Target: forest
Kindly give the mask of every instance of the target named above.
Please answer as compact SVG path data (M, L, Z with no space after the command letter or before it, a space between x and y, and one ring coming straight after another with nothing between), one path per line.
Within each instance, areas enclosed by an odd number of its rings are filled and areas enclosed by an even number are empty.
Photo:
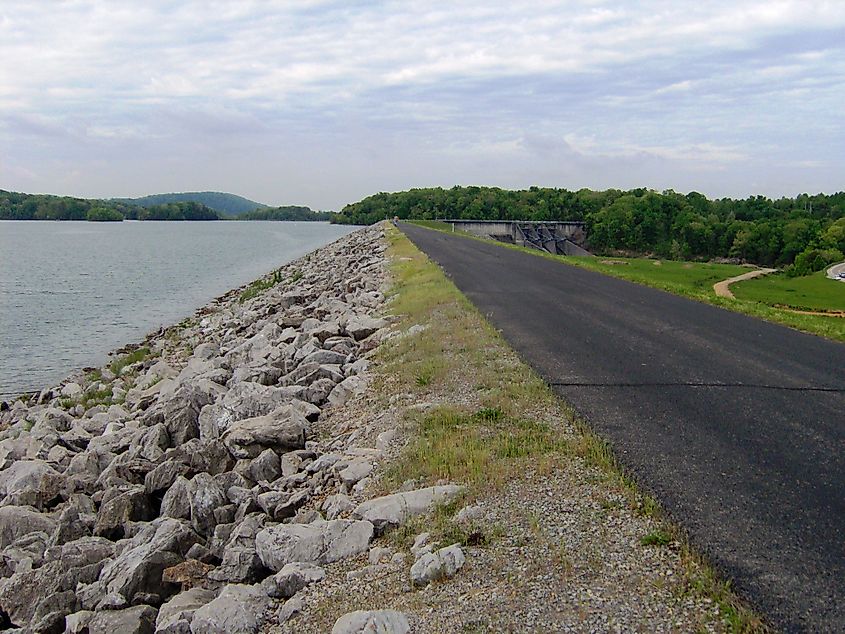
M308 207L300 206L282 206L274 208L263 208L241 214L236 218L239 220L261 220L284 221L329 221L331 217L331 212L315 212Z
M123 219L140 220L217 220L221 218L217 212L200 203L190 201L161 204L148 207L143 207L123 201L73 198L48 195L19 193L0 190L0 220L101 220L118 221Z
M401 219L578 220L587 222L589 249L597 253L651 255L664 258L705 260L722 259L783 267L791 275L803 275L845 258L845 192L772 199L762 196L752 196L745 199L710 199L697 192L682 194L669 190L661 192L643 188L624 191L613 189L602 191L530 187L525 190L508 190L490 187L458 187L449 189L437 188L414 189L395 193L379 193L344 207L331 221L338 223L369 224L394 216Z

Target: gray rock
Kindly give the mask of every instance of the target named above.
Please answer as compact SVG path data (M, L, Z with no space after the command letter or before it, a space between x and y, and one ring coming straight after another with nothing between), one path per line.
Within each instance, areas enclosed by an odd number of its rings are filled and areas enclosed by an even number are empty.
M242 382L234 385L217 403L205 406L201 411L199 416L200 438L205 441L220 437L229 427L233 422L247 418L252 418L268 414L286 403L298 393L287 388L276 388L249 382Z
M199 587L195 587L176 595L160 607L156 621L156 634L175 634L183 629L179 622L182 621L189 625L196 610L215 599L217 592Z
M139 486L127 490L108 492L99 510L93 532L95 536L103 537L113 540L121 539L125 536L128 522L145 521L151 519L153 515L152 507L143 487Z
M410 576L412 584L416 586L423 586L433 581L451 577L462 568L465 562L465 557L462 550L456 543L433 553L423 553L410 569Z
M152 607L145 604L123 609L96 612L87 623L88 634L155 634L155 624L158 611Z
M383 319L373 318L366 315L355 315L347 321L345 328L346 332L354 338L359 341L368 337L380 329L386 326L388 322Z
M466 525L481 520L484 515L484 509L479 505L467 505L457 512L453 518L455 522Z
M222 438L231 455L236 458L255 458L266 448L273 448L283 452L304 448L308 422L304 417L289 406L283 406L266 415L233 422Z
M377 436L376 445L377 450L386 451L394 440L397 434L396 429L390 429L381 433Z
M300 361L305 364L310 363L315 363L322 365L332 364L337 365L345 363L347 359L347 355L329 350L319 349L307 356Z
M61 582L63 567L60 561L51 561L36 569L17 571L0 585L0 605L9 615L13 623L24 624L29 624L33 617L40 601L44 598L62 591Z
M188 482L187 489L191 522L193 527L200 535L207 536L211 535L217 522L214 513L217 508L226 505L228 501L223 490L211 475L204 473L199 473Z
M271 449L267 449L254 459L252 461L249 468L249 474L254 482L263 481L271 482L277 479L281 475L280 460L277 454Z
M326 573L324 569L316 565L299 562L292 562L285 565L279 572L263 581L262 586L271 598L290 598L306 586L323 579Z
M45 504L57 495L62 489L64 477L56 471L47 463L41 460L19 460L6 469L0 472L0 498L4 499L4 505L29 505L44 508ZM56 478L62 480L57 482Z
M372 461L365 459L358 459L351 462L344 468L338 472L338 476L343 484L349 489L372 472L374 467Z
M164 495L161 506L160 513L161 517L168 517L184 519L189 519L191 516L191 512L189 492L189 481L182 476L179 475Z
M83 389L79 384L74 382L71 382L64 385L60 393L64 397L73 398L79 396L83 393Z
M164 421L173 446L178 446L190 439L199 437L198 417L202 408L211 403L209 395L190 385L184 385L166 403L163 409Z
M256 551L264 566L274 571L280 571L287 563L294 562L326 564L360 554L366 551L373 536L373 525L368 521L335 520L304 524L276 525L262 530L255 538Z
M131 603L137 593L157 593L164 599L177 592L180 588L176 585L162 582L162 574L165 569L182 562L187 551L193 544L200 541L199 536L185 523L177 519L165 518L152 523L147 531L140 533L130 542L129 547L103 568L99 581L104 594L119 593Z
M218 597L195 611L191 623L191 633L196 634L229 634L235 632L242 634L257 633L265 621L267 609L271 601L259 586L235 585L229 585L224 588Z
M380 610L376 611L356 611L348 613L338 619L332 629L330 634L407 634L410 630L410 625L406 616L401 612L390 610Z
M387 529L399 526L411 517L428 512L434 505L446 503L456 498L465 491L465 487L458 485L444 485L431 487L389 495L364 502L353 511L352 517L371 521L379 535Z
M158 465L152 470L145 475L144 484L147 494L153 494L168 490L179 476L185 476L190 470L188 466L181 462L176 460L168 460Z
M365 392L367 385L367 380L363 377L359 375L353 375L346 378L334 387L327 398L328 404L332 406L338 406L342 405L352 398Z
M13 506L0 507L0 548L5 548L24 535L38 531L50 534L55 530L57 524L55 520L28 507Z
M328 497L323 503L322 508L325 513L328 520L332 520L337 518L342 514L355 508L355 505L349 497L343 494L336 494Z
M85 634L87 631L87 626L90 621L96 614L92 611L84 610L68 615L65 619L65 634Z

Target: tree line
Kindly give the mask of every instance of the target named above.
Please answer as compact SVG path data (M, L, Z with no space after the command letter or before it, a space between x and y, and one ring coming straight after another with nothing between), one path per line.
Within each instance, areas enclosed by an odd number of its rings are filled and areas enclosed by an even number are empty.
M328 212L316 212L305 206L281 206L274 208L261 208L253 211L240 214L236 219L243 220L261 220L284 221L330 221L332 213Z
M525 190L507 190L491 187L418 188L396 193L379 193L345 207L331 218L336 223L370 224L386 218L419 219L546 220L577 220L586 222L590 249L598 253L641 254L676 259L726 259L787 268L790 274L803 275L845 258L845 193L806 195L773 200L763 196L752 196L745 199L709 199L697 192L682 194L670 190L659 192L643 188L626 191L613 189L602 191L530 187Z
M219 220L221 215L201 203L190 201L178 202L142 207L122 201L91 199L11 192L0 190L0 220L67 220L118 221L125 219L136 220Z

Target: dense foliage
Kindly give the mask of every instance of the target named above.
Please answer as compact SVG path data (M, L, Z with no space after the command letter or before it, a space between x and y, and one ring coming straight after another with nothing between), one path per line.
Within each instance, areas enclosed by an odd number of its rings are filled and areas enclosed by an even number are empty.
M219 192L184 192L182 193L175 193L155 194L133 199L132 198L114 199L114 202L127 203L148 208L173 203L193 202L202 204L211 209L226 215L237 216L266 206L264 205L234 194Z
M429 219L583 220L587 223L590 248L597 252L629 252L678 259L730 258L761 264L784 266L796 262L791 272L803 275L843 256L845 249L845 192L772 200L761 195L739 200L726 198L711 201L697 191L685 195L669 190L661 193L646 189L593 191L586 189L576 191L536 187L518 191L487 187L454 187L447 190L440 188L418 189L395 193L380 193L346 206L332 221L340 223L369 224L391 217Z
M86 218L88 221L97 222L119 222L124 220L124 217L121 212L113 208L99 207L92 207L87 213Z
M139 220L153 220L178 221L189 220L193 221L204 220L217 220L220 218L218 212L214 211L203 204L189 201L190 202L176 202L152 206L147 208L137 208L133 209L133 217Z
M46 195L9 192L0 190L0 220L118 220L123 218L142 220L219 220L218 213L202 204L194 202L182 202L165 204L146 208L114 200L84 199Z
M262 220L285 221L328 221L331 217L331 213L327 212L316 212L307 207L301 206L280 206L282 207L257 209L253 211L242 214L237 218L240 220Z

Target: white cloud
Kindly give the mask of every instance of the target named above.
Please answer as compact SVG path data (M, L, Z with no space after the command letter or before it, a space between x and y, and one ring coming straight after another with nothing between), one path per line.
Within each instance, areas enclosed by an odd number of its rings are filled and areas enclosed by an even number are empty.
M824 1L715 0L705 3L652 0L637 2L518 0L503 5L471 1L422 3L302 1L109 1L80 0L62 3L4 0L0 10L0 152L17 153L33 167L46 162L27 142L34 135L97 140L97 151L111 143L115 171L121 167L121 143L139 144L153 155L179 156L179 146L209 149L223 162L235 152L248 156L256 144L283 149L313 145L312 161L340 160L335 148L377 145L391 150L390 173L418 148L471 148L480 162L487 153L524 159L513 139L558 138L582 156L626 156L640 151L669 163L711 164L764 162L773 153L805 160L799 135L818 146L841 147L843 131L834 131L845 92L845 59L841 37L845 22L845 3ZM314 205L337 205L349 196L338 185ZM67 155L78 164L91 160L84 145L51 154ZM455 164L456 180L484 177L467 163ZM78 191L93 194L96 184L80 169ZM197 178L197 168L184 166L183 172ZM174 178L172 164L160 182ZM51 173L39 167L36 171L48 180ZM269 150L263 160L280 160ZM208 180L220 174L208 166ZM255 179L252 187L271 188Z

